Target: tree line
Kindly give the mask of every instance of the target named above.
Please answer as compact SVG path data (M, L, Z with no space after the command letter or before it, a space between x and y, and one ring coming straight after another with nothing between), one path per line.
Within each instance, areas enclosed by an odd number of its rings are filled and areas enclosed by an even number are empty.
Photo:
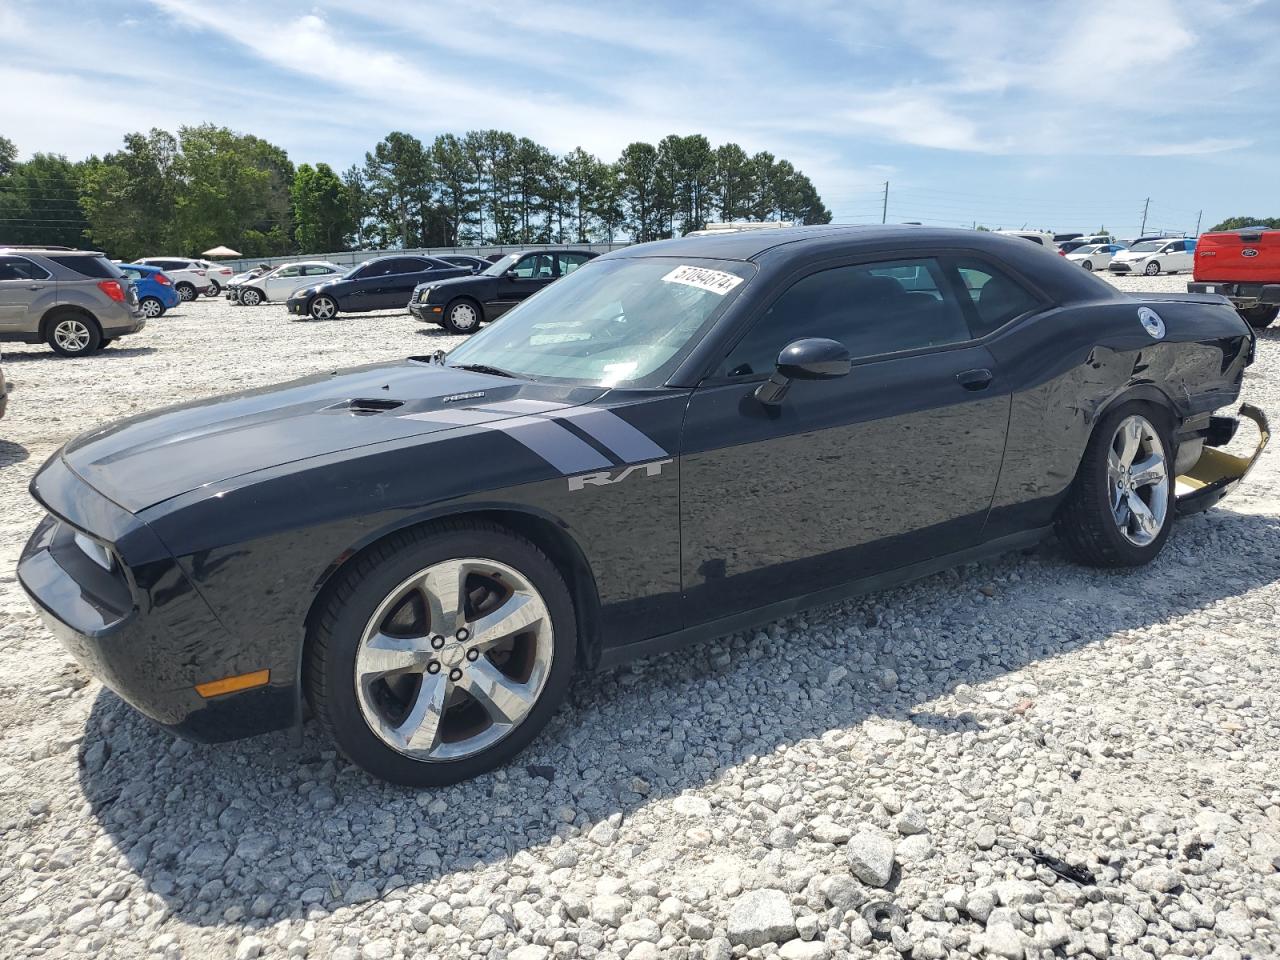
M606 162L579 147L561 156L528 138L495 129L441 134L428 144L405 132L392 132L341 174L324 163L294 165L283 149L255 136L205 124L180 128L176 135L159 129L125 135L122 150L77 161L41 152L20 163L15 144L0 135L0 243L91 245L123 259L160 253L193 255L217 244L227 244L249 257L315 253L374 247L414 247L660 239L684 234L716 221L765 220L824 223L832 217L808 178L788 161L767 152L749 154L734 142L713 147L704 135L669 135L656 144L630 143L615 162Z

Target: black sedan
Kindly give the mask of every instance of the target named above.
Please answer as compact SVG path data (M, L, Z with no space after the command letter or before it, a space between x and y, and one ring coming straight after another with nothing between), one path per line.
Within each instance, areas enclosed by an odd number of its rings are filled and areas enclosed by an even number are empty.
M431 279L416 286L409 304L410 311L417 319L442 325L452 333L467 334L475 332L483 322L495 319L517 304L560 278L567 276L598 255L593 252L575 249L546 249L535 251L509 254L497 260L476 276L442 282Z
M1239 482L1253 460L1219 452L1239 421L1214 412L1238 399L1255 336L1223 297L1189 295L1129 296L1035 245L989 233L921 228L826 226L689 238L639 245L602 256L444 356L413 357L141 415L72 440L42 467L30 489L47 512L23 552L17 574L49 626L83 664L146 716L188 737L215 742L301 723L305 705L347 756L377 776L409 785L443 784L487 771L521 751L556 711L575 671L608 666L1043 540L1055 528L1065 552L1087 565L1143 565L1161 553L1178 513L1208 508ZM1262 435L1266 419L1245 404Z
M417 285L424 282L471 275L471 268L420 255L393 255L371 259L358 265L339 278L296 290L286 302L290 313L318 320L334 319L340 312L348 313L404 308Z

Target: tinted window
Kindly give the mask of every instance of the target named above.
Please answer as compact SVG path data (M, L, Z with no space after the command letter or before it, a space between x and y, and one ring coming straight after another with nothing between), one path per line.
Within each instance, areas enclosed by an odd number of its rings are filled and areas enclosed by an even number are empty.
M398 258L393 262L394 268L391 272L396 274L420 272L430 269L439 265L422 258Z
M126 267L121 267L120 269L124 276L134 280L142 280L146 275L142 271L136 268Z
M334 272L332 267L320 265L314 265L303 268L303 275L308 276L313 276L328 275Z
M534 279L554 277L553 255L545 253L529 254L520 259L513 268L516 275L521 278L530 278Z
M1031 292L1005 274L989 266L961 262L959 266L959 274L973 304L977 319L973 337L981 337L999 328L1009 321L1038 307L1040 302Z
M379 261L368 263L362 267L358 274L361 279L385 276L398 271L393 268L397 261L393 259Z
M50 260L78 273L86 277L104 279L117 278L121 275L119 269L109 261L102 257L80 256L48 256Z
M969 340L970 334L961 308L948 287L941 266L933 259L916 259L833 268L804 277L779 296L730 353L721 371L732 377L772 373L781 349L798 338L815 337L833 339L845 345L855 357L866 357Z
M280 269L274 276L282 278L289 277L296 277L302 275L303 269L299 266L294 265Z
M17 257L0 257L0 281L44 280L49 278L50 274L43 268L25 258Z
M560 271L561 275L566 275L572 272L590 260L590 256L584 253L562 253L558 255L560 265Z

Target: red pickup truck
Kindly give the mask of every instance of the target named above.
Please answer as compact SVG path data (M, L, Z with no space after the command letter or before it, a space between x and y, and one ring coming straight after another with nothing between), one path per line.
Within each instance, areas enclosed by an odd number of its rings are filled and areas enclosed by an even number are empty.
M1229 298L1243 318L1255 329L1267 328L1280 314L1280 229L1262 226L1201 234L1196 248L1193 269L1194 282L1188 283L1188 292L1221 294Z

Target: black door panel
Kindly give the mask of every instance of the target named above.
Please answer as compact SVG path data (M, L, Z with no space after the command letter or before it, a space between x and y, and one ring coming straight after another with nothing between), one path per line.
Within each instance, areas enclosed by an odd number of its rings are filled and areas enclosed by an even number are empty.
M984 347L970 346L923 355L864 363L840 380L793 383L781 405L767 409L753 397L755 382L702 387L694 393L688 410L681 458L683 568L688 624L695 624L972 546L978 542L997 481L1008 424L1010 397L994 377L985 390L971 391L957 381L958 374L995 369L995 361Z

